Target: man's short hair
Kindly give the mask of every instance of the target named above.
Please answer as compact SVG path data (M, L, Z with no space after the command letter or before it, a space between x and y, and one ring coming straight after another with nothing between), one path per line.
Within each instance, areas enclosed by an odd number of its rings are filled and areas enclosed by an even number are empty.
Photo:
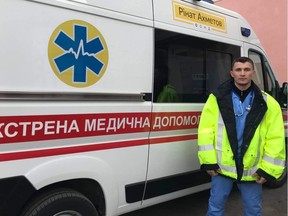
M234 61L232 63L231 71L232 69L233 71L233 68L235 64L235 63L239 62L243 63L248 62L252 65L252 69L254 70L254 64L253 60L247 57L241 57L234 59Z

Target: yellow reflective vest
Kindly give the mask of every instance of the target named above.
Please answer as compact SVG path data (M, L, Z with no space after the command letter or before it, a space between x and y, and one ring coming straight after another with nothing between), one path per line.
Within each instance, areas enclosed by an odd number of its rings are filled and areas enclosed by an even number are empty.
M243 139L243 143L241 147L241 155L237 154L238 147L236 126L231 94L232 90L233 80L230 80L222 85L215 91L211 93L203 109L200 120L198 131L198 145L199 149L198 154L202 170L218 170L220 167L220 174L229 177L238 181L255 181L256 177L252 176L254 172L268 180L276 179L280 177L285 167L286 153L285 148L283 119L281 109L277 101L268 94L262 91L252 82L252 85L255 96L251 109L247 116L245 124Z

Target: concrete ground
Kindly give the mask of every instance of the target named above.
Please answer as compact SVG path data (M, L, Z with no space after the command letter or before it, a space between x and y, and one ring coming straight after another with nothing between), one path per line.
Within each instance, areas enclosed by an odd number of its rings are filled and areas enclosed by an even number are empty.
M209 195L209 191L205 191L200 193L199 193L157 205L123 215L121 216L204 216L206 212ZM263 187L263 216L287 216L287 181L286 184L280 188L274 189ZM239 191L235 188L232 192L230 196L226 207L225 216L243 216L242 206Z

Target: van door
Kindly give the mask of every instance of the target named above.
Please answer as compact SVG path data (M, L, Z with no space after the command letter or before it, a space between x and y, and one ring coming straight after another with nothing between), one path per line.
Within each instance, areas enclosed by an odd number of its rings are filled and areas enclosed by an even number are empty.
M254 82L263 90L273 96L279 103L282 109L285 129L285 133L286 141L287 142L288 131L287 106L287 82L283 84L282 88L280 88L280 85L276 78L275 74L272 69L263 51L256 46L249 44L246 43L244 46L245 51L245 56L249 56L254 62L255 63L256 75L254 78Z
M247 56L253 60L255 65L256 75L253 80L259 87L262 91L263 90L271 95L278 101L279 101L279 92L280 88L279 84L271 67L267 59L268 59L264 53L260 48L256 46L251 44L245 43L244 46L244 55Z
M185 195L205 189L209 187L210 177L204 172L200 170L200 164L198 158L197 131L201 112L210 92L221 83L228 79L232 60L240 55L240 46L237 46L184 34L180 32L174 32L156 28L155 33L154 87L153 92L153 110L152 114L153 122L150 135L149 159L147 181L146 189L144 198L148 204L156 201L147 200L153 198L157 197L157 200L169 199Z

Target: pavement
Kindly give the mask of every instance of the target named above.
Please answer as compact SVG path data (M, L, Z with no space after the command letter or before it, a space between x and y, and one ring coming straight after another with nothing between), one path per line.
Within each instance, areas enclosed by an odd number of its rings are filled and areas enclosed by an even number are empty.
M209 197L209 191L204 191L199 193L191 195L174 200L163 203L140 210L122 215L123 216L205 216L208 201ZM287 216L287 181L286 184L279 188L274 189L266 187L263 187L263 212L262 216ZM243 216L243 211L241 200L241 196L239 192L235 186L232 191L229 198L227 203L225 212L225 216Z

